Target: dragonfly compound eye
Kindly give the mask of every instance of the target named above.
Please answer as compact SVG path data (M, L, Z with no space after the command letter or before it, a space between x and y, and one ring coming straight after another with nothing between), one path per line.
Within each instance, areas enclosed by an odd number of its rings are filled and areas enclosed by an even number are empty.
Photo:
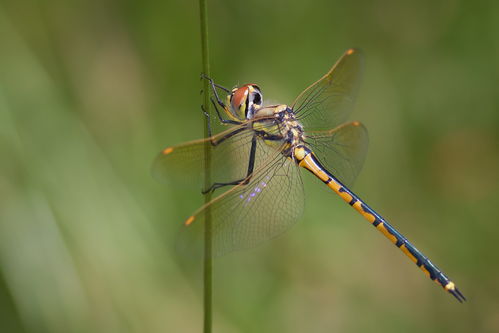
M242 86L242 87L234 89L231 94L230 103L231 108L231 112L238 118L242 120L246 118L246 111L249 103L248 99L249 89L247 86Z

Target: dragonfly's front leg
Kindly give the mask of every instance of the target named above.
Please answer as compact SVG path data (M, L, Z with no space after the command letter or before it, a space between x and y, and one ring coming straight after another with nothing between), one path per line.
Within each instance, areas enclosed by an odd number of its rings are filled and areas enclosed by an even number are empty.
M247 173L245 177L234 181L221 183L217 182L213 184L207 189L202 191L203 195L204 194L215 191L217 189L225 186L234 185L247 185L251 179L253 174L256 154L257 138L255 134L252 139L249 158Z
M226 113L227 111L227 107L224 102L223 102L219 96L216 88L222 89L224 91L230 94L230 90L224 87L217 84L210 78L203 74L202 73L202 78L208 80L212 89L213 94L215 97L216 101L212 98L210 98L220 122L223 124L239 124L240 122L234 120L228 119L224 119L222 116L218 107L219 105ZM206 112L207 111L203 110L204 113L209 117Z

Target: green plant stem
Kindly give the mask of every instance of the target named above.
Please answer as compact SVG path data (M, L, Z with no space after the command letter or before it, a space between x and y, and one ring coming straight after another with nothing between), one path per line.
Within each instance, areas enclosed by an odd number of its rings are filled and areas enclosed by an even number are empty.
M204 232L204 254L203 277L204 284L203 305L204 310L203 329L203 333L211 333L212 329L212 271L213 267L212 248L212 230L211 215L209 207L205 211ZM201 43L202 55L202 71L208 77L210 77L208 41L207 12L207 7L206 0L199 0L200 14ZM211 145L207 143L204 150L205 165L204 172L204 183L206 189L211 185ZM204 99L203 103L205 112L210 115L210 88L208 80L203 79L203 83ZM209 119L203 115L205 120L204 133L204 138L208 137L208 133ZM211 193L205 194L205 204L211 200Z

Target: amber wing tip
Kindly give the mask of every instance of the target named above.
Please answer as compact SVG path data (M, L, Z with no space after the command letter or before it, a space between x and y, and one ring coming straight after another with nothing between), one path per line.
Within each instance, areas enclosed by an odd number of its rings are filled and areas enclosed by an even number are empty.
M173 148L172 147L168 147L166 148L162 151L163 156L164 155L166 155L172 152L173 150Z
M185 226L189 226L195 219L195 216L191 216L184 222Z

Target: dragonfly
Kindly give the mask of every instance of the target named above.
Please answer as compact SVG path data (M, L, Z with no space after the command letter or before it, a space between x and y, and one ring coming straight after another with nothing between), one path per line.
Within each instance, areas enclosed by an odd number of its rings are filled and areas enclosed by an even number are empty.
M261 88L255 84L246 84L230 90L205 77L210 83L212 96L211 100L219 121L228 128L213 136L208 113L208 138L168 147L161 151L153 164L153 174L160 179L164 179L179 171L184 172L186 179L196 178L206 166L205 149L210 148L211 186L202 190L203 194L212 193L214 197L188 217L184 223L186 231L196 225L201 226L209 214L211 220L212 250L216 256L237 250L252 248L285 232L300 218L304 208L303 185L299 168L308 170L360 214L417 265L428 277L461 302L467 300L449 278L386 220L350 189L363 164L366 155L368 138L365 126L359 121L346 122L358 93L364 65L364 56L359 49L348 49L326 74L299 94L291 105L280 104L264 105ZM227 95L225 101L220 98L221 92Z

